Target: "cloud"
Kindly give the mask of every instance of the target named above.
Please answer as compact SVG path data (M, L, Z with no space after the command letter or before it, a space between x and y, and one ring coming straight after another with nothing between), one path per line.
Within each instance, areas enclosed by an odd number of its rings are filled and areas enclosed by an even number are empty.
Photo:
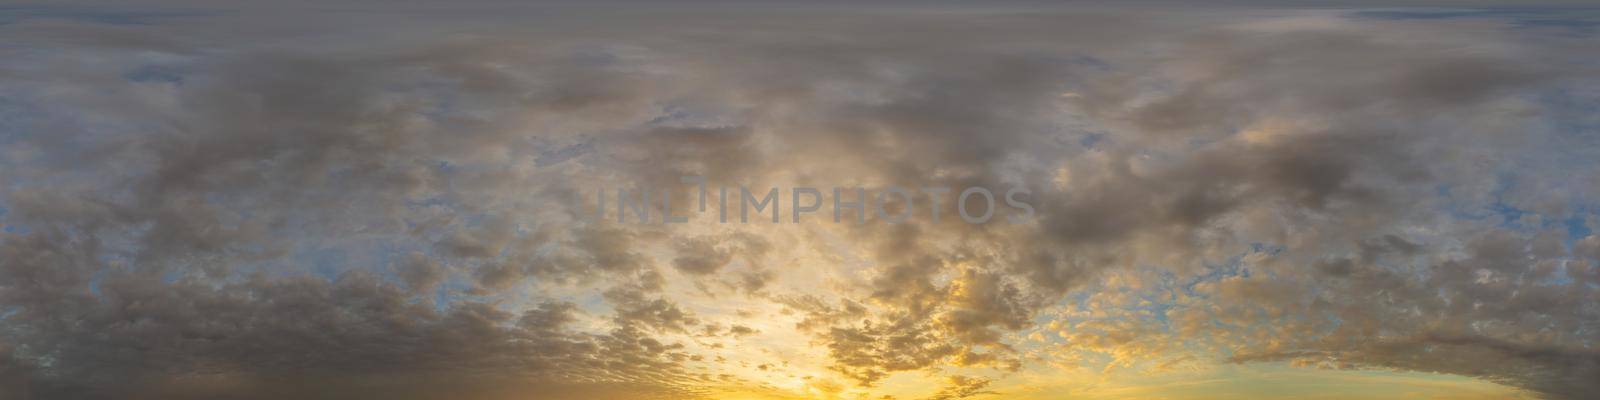
M1040 8L1038 15L928 6L940 12L863 14L825 6L780 10L636 5L664 13L647 18L617 9L551 6L418 17L411 8L359 11L341 20L297 10L186 15L127 26L77 18L24 18L0 26L29 47L0 49L0 223L0 382L51 398L497 397L537 391L553 398L695 398L723 390L806 395L879 395L906 387L896 376L936 383L896 397L950 399L1007 393L1029 366L1101 363L1102 370L1261 362L1450 373L1510 385L1553 398L1576 398L1593 391L1597 249L1590 186L1596 171L1583 100L1594 89L1589 37L1532 33L1506 22L1383 18L1298 9L1226 16L1183 9ZM942 199L942 219L864 223L718 223L681 176L704 176L713 198L719 188L845 187L1026 187L1034 191L1037 220L972 225L955 218L953 194ZM614 201L595 221L597 190L651 191L650 216L691 215L686 224L617 223Z

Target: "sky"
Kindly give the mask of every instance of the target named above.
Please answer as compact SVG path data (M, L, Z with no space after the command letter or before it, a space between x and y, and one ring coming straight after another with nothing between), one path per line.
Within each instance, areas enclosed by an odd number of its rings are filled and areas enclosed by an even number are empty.
M0 399L1463 399L1582 399L1600 387L1600 9L1557 3L1500 7L1478 2L1301 2L1289 6L1243 1L1201 6L1171 2L449 2L186 2L0 4ZM967 188L990 190L992 218L972 223L982 205ZM773 189L772 207L735 217Z

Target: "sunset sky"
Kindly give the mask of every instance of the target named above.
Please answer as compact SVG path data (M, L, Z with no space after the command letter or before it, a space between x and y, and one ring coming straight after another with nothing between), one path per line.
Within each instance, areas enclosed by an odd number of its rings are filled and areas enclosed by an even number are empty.
M1600 388L1600 9L1559 3L1508 8L1480 2L1213 2L742 2L289 1L276 4L199 0L0 5L0 399L932 399L1593 399ZM957 208L968 187L992 191L992 219L973 224ZM774 206L739 222L742 189L762 196L775 188ZM866 221L834 220L835 201L861 201ZM648 223L617 200L649 192ZM889 187L910 189L906 198L874 207Z

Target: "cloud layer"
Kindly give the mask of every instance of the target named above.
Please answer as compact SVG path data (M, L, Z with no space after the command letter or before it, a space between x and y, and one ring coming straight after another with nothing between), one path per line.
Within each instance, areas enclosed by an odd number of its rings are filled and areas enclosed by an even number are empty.
M1578 398L1599 389L1600 237L1592 235L1597 183L1595 24L1587 11L1559 9L1473 12L1161 7L716 7L681 4L380 9L0 8L0 293L0 386L25 398L418 398L698 398L734 394L778 398L877 397L949 399L1030 392L1066 370L1165 372L1245 365L1440 373L1492 382L1546 398ZM800 223L723 223L695 210L696 194L682 176L703 176L709 188L779 188L786 208L792 187L1028 187L1038 217L1023 223L964 224L946 196L940 221L834 223L821 212ZM620 189L665 194L685 225L593 222L595 192Z

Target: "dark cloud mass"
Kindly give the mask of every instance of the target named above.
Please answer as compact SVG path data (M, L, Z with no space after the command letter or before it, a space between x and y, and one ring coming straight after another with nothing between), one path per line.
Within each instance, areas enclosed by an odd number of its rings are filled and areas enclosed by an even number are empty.
M1556 8L1438 12L1317 8L1061 5L733 5L677 4L393 6L357 2L338 7L0 6L0 399L528 398L1056 398L1046 379L1076 384L1082 373L1217 371L1244 366L1446 374L1541 398L1579 399L1600 391L1600 230L1597 50L1593 10ZM828 208L790 224L790 187L837 187L1028 187L1038 216L1022 223L964 224L947 195L936 223L923 201L907 223L833 223ZM704 177L709 188L779 188L782 222L716 223L717 202L701 214L689 175ZM692 216L687 224L617 223L616 189L653 192L648 214ZM612 198L595 222L597 188Z

